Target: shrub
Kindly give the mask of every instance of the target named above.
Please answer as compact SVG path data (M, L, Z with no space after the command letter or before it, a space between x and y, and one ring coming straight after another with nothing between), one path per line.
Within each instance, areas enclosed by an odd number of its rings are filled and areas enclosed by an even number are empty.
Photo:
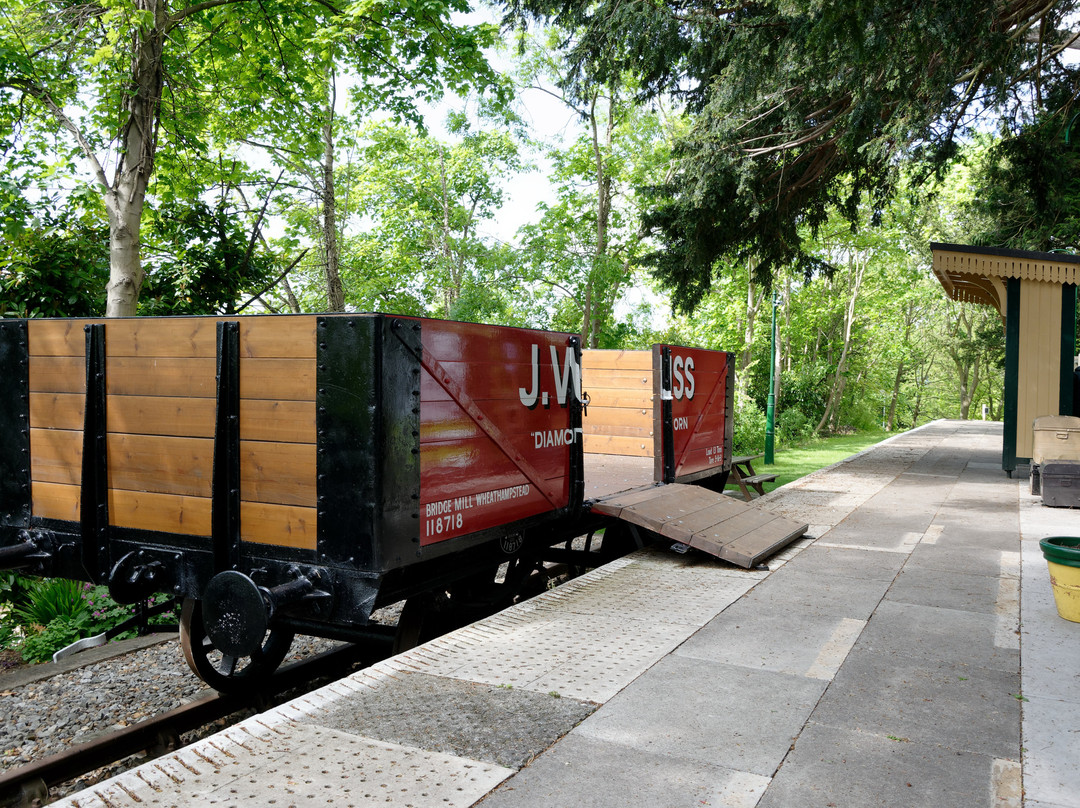
M82 585L77 582L65 579L56 578L39 581L28 588L24 601L13 608L12 614L22 626L47 626L58 617L73 620L83 618L89 623L90 611L82 595Z
M740 390L735 390L734 413L733 455L752 455L763 451L765 441L766 425L766 416L757 406L752 399Z
M78 617L56 617L40 630L29 632L19 647L23 660L29 663L48 662L54 653L81 638L87 630L88 617L83 615Z

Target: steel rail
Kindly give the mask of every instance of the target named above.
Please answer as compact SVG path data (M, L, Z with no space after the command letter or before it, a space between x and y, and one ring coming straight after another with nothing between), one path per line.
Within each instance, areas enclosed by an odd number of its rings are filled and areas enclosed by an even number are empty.
M390 655L392 640L391 634L384 643L348 645L328 650L310 658L283 667L271 677L266 688L247 694L221 694L213 690L182 706L73 747L61 753L26 764L0 775L0 806L15 808L48 802L50 788L142 752L153 758L182 747L179 736L248 708L266 709L274 697L319 679L340 674L350 665L363 660L369 664Z

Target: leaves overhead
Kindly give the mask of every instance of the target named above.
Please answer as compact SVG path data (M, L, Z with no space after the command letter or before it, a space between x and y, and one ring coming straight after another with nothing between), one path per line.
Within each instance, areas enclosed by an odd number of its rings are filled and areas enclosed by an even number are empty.
M716 259L754 259L759 279L767 282L779 266L793 266L808 275L826 267L804 247L804 239L825 222L831 209L839 210L853 226L858 220L858 203L865 193L877 209L895 192L900 161L914 157L928 170L944 167L963 137L997 119L1019 126L1043 100L1042 83L1072 84L1060 100L1068 109L1075 94L1076 72L1061 61L1061 51L1074 37L1063 25L1078 4L1073 0L853 0L840 4L815 0L764 0L721 7L705 0L600 0L584 4L567 0L508 0L511 20L546 15L570 32L566 44L578 69L568 86L631 69L640 75L643 98L665 93L681 98L697 119L691 132L677 146L678 169L667 184L652 189L653 206L644 226L664 244L652 257L655 272L673 290L676 306L691 310L709 289Z

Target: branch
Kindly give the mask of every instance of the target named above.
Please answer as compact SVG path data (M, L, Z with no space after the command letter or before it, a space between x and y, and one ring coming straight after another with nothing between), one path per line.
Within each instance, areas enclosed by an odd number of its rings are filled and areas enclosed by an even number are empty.
M238 308L235 313L239 313L256 301L264 294L284 279L308 253L309 249L305 248L289 265L283 272L267 285L254 295L245 303Z
M28 80L22 79L16 79L5 83L0 84L0 87L8 87L20 90L42 102L60 125L74 136L90 164L96 180L105 190L113 190L102 166L79 127L72 121L54 101L44 88Z

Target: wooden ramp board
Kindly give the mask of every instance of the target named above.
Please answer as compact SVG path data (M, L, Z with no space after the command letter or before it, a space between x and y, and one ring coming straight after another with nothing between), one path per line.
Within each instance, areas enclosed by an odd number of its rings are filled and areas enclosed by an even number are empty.
M712 491L694 485L670 484L643 487L602 498L593 504L592 510L645 528L668 538L688 545L748 569L787 546L805 533L808 526Z

